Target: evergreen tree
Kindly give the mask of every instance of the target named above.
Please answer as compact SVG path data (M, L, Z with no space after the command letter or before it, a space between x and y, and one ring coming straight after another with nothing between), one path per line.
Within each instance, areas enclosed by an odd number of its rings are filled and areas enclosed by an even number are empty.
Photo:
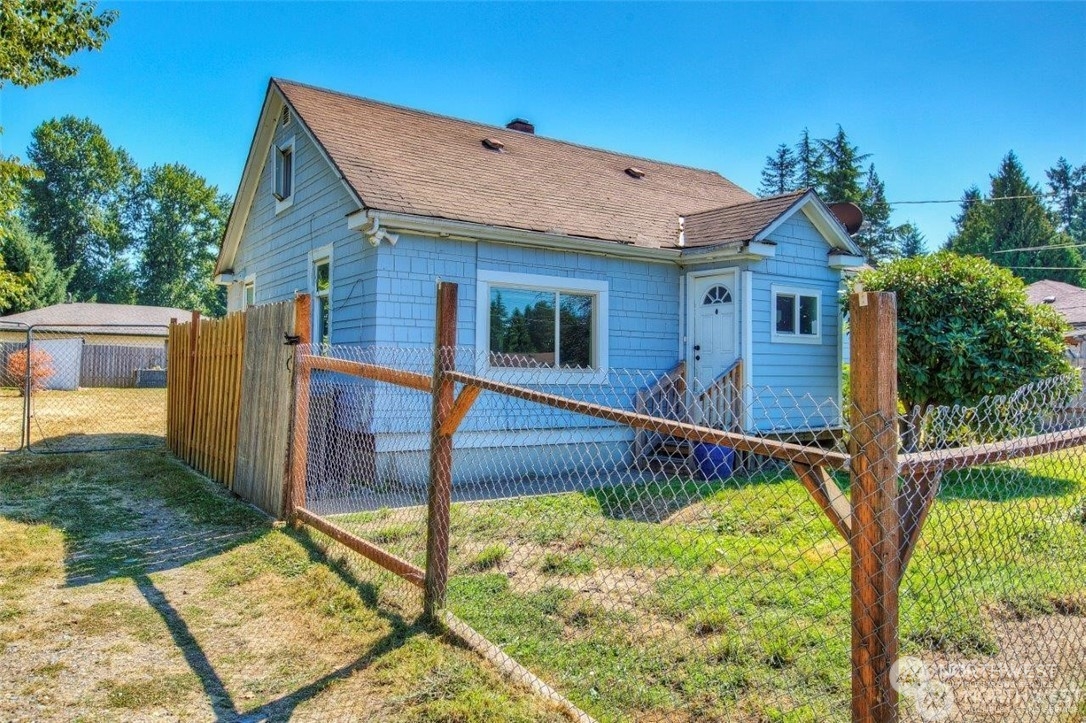
M72 274L69 290L79 300L113 301L101 291L104 275L125 256L132 242L126 233L125 217L130 199L139 177L139 170L125 151L110 144L99 127L89 119L68 116L44 122L33 130L28 156L40 176L27 182L24 203L25 214L31 231L44 237L52 247L58 267Z
M795 178L799 162L792 150L787 144L783 143L778 146L774 155L767 156L765 166L761 173L762 181L758 192L763 196L771 196L787 193L797 189Z
M59 303L64 300L69 274L58 269L51 249L44 239L29 232L23 223L16 219L11 219L0 232L0 299L0 315L22 312Z
M495 291L491 299L490 308L490 350L493 352L504 352L504 332L508 323L508 311L503 299L500 291Z
M997 264L1011 269L1027 283L1048 279L1081 285L1086 279L1086 269L1081 252L1073 247L1070 236L1057 230L1040 198L1040 188L1030 182L1013 150L1004 158L996 175L992 176L990 194L988 201L972 203L968 209L963 208L956 234L950 240L950 249L959 253L984 256Z
M871 154L861 154L857 146L851 143L842 127L838 125L834 138L817 140L819 150L824 161L815 176L820 194L828 203L841 202L851 202L859 204L863 202L863 189L860 184L864 176L863 162L869 158Z
M505 329L505 337L503 341L503 348L505 353L512 354L529 352L531 343L526 320L520 309L514 309L510 317L509 322Z
M793 188L798 189L815 188L819 186L822 173L823 157L819 150L819 143L811 138L808 131L805 127L802 132L794 154L796 165Z
M140 255L136 287L138 303L196 309L213 316L223 314L225 306L222 290L213 283L213 270L219 241L229 213L230 201L200 176L181 164L170 164L150 168L141 184L134 209L134 217Z
M889 223L891 208L885 196L885 188L875 169L874 164L870 164L864 179L864 183L859 200L846 199L857 203L864 215L864 222L860 230L853 236L853 240L858 244L870 261L880 263L891 260L900 255L897 244L898 237L896 231Z
M897 241L896 246L901 257L906 258L914 258L925 254L924 244L925 240L923 235L915 225L911 222L907 222L896 228Z
M1053 200L1054 212L1059 230L1068 234L1078 243L1086 243L1086 163L1077 167L1071 165L1065 158L1061 157L1055 166L1047 171L1048 185L1054 198Z

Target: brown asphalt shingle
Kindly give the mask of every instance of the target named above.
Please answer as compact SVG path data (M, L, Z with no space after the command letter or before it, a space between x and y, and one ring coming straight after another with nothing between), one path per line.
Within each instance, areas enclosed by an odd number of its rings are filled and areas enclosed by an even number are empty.
M1034 304L1041 304L1049 297L1054 297L1053 308L1062 314L1071 326L1079 329L1086 328L1086 289L1067 283L1049 280L1042 280L1029 285L1026 290L1030 302Z
M171 318L183 323L191 318L191 311L178 308L150 306L94 303L62 303L25 312L0 317L1 322L25 325L48 325L52 327L71 325L85 326L93 325L102 327L91 331L114 331L118 333L134 333L165 336L165 328L132 328L146 326L165 327L169 325ZM124 326L128 329L110 329L117 326Z
M694 248L714 245L745 242L752 239L806 194L806 189L794 192L686 215L684 225L685 247Z
M449 118L277 79L273 81L366 206L380 210L611 241L656 248L673 248L677 244L680 214L752 201L756 197L714 172L637 158L492 126ZM505 144L502 151L489 150L481 143L487 137ZM624 172L630 166L645 172L640 180Z

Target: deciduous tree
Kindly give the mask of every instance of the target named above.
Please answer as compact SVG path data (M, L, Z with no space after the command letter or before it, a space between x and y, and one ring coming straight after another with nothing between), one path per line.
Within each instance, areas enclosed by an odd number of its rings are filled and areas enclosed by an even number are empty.
M213 269L219 242L230 208L230 199L190 169L180 164L153 166L146 174L139 188L134 206L134 230L139 250L136 295L139 303L199 310L206 314L219 315L225 311L225 300L221 288L213 284Z

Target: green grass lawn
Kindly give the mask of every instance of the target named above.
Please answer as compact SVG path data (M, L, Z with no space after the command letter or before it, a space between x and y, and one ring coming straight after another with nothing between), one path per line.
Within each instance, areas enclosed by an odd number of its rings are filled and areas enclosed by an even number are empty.
M786 472L710 484L675 479L671 482L487 503L456 504L452 511L450 609L600 720L704 720L817 721L848 718L850 622L849 554L846 546L797 481ZM1071 636L1062 620L1084 621L1086 613L1086 450L947 475L902 587L901 622L902 650L933 662L1041 655L1024 633L1013 641L1023 649L1001 651L1013 626L1032 621L1031 636ZM418 564L424 560L423 509L348 514L339 521ZM1072 639L1061 675L1085 689L1086 647ZM984 709L970 719L983 720L1006 713Z

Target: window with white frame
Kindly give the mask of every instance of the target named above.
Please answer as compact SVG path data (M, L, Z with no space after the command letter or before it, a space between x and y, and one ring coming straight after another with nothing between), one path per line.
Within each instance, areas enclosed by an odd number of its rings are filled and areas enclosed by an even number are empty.
M287 142L273 147L273 194L276 200L276 213L280 212L291 205L293 200L295 181L295 141L292 136Z
M566 372L574 373L605 370L607 365L607 282L512 273L479 271L477 347L486 350L484 366L492 370L509 369L535 369L545 376L549 373Z
M774 341L812 343L820 342L821 330L821 293L816 289L810 289L772 286L773 325L772 336Z
M324 346L331 343L331 332L332 314L331 310L332 290L331 259L330 255L314 256L312 272L313 325L312 334L313 343Z
M243 308L247 308L255 305L255 279L247 279L244 284Z

